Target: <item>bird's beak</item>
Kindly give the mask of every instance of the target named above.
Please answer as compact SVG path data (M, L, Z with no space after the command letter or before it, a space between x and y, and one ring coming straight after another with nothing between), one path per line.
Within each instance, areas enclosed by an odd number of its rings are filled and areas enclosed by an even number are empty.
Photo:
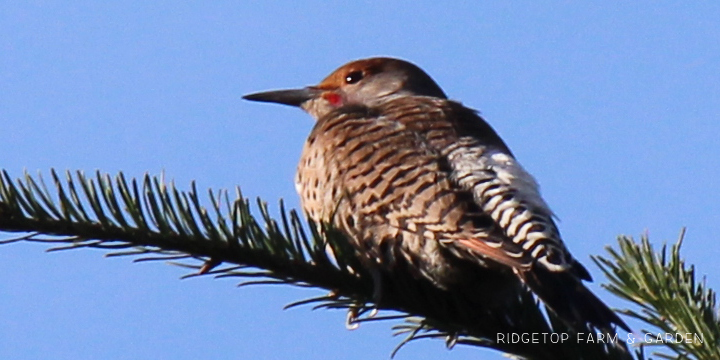
M323 90L313 87L308 87L300 89L281 90L262 92L250 94L243 96L243 99L254 101L276 103L299 107L308 100L315 98L321 94Z

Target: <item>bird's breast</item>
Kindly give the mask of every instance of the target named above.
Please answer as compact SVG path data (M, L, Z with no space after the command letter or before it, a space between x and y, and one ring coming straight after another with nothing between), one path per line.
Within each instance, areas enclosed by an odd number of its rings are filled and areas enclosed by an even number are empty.
M317 123L304 147L298 167L296 183L303 207L313 220L328 222L343 230L362 253L376 263L390 266L400 260L413 268L420 274L439 284L449 281L452 267L443 241L459 235L468 228L467 205L471 198L460 194L452 182L447 161L428 139L427 134L417 130L420 125L439 130L443 125L437 118L429 117L425 111L412 118L400 107L371 111L355 108L350 111L337 111Z

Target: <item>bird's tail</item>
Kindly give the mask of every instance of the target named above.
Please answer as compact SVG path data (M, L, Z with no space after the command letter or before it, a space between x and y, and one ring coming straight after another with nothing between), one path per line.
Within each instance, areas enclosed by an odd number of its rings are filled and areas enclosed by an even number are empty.
M530 270L517 273L520 277L543 302L564 321L578 332L589 327L609 332L615 324L630 333L630 328L609 308L587 288L583 285L582 281L569 272L552 272L538 266Z

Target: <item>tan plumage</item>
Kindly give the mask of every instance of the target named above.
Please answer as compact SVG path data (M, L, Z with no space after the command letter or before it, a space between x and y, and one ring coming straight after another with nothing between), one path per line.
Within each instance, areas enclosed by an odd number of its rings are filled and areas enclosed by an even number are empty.
M333 224L347 234L366 266L387 273L406 271L428 280L441 289L483 287L482 283L472 283L479 273L495 275L510 287L523 283L530 287L544 302L571 325L608 328L613 324L628 327L583 285L581 279L590 280L589 274L570 254L561 239L550 210L541 197L534 179L519 165L508 148L491 127L471 109L449 100L431 78L415 65L398 59L374 58L349 63L338 69L316 86L303 89L250 94L248 99L300 106L317 119L301 155L296 181L303 208L312 219Z

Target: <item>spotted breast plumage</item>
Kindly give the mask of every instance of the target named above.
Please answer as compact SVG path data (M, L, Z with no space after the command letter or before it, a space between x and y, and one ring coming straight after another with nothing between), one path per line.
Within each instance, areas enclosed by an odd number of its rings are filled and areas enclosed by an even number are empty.
M248 95L245 99L279 103L301 107L317 120L303 150L297 172L296 185L305 212L315 221L331 223L345 233L368 268L395 272L398 263L406 264L403 268L443 289L469 285L463 275L469 265L502 275L527 286L567 323L578 328L585 326L607 329L614 324L627 329L625 323L583 285L581 280L591 280L588 271L573 258L561 239L551 211L541 196L535 179L523 169L501 138L475 111L447 98L439 86L420 68L406 61L389 58L372 58L347 63L317 85L295 90L272 91Z

